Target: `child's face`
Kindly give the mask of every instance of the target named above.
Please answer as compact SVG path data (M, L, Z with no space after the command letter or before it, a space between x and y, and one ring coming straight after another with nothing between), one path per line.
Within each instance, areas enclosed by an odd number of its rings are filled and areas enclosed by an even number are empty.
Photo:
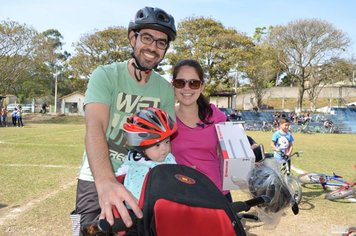
M280 125L280 129L284 132L286 132L284 133L288 132L290 124L291 123L286 122L288 123L284 123Z
M171 151L170 138L168 138L164 140L151 147L147 148L145 151L145 153L147 156L149 158L153 161L160 162L162 162L170 152Z

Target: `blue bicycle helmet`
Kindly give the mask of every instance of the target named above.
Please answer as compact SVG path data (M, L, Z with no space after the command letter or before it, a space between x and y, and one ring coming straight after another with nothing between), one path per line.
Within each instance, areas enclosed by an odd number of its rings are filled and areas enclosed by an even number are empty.
M139 10L136 14L134 21L130 21L128 28L128 32L132 31L137 31L143 29L152 29L160 31L167 34L170 41L174 41L176 37L176 30L174 18L163 10L159 8L146 7Z

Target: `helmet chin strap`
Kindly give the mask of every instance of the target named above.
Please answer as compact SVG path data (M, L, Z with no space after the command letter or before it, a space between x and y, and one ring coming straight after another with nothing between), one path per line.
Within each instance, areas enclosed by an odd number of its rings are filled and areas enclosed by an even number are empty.
M134 68L134 74L137 81L140 82L142 80L142 76L141 72L145 72L143 73L148 74L153 70L151 69L149 69L140 65L140 64L134 55L132 55L134 59L131 64Z
M145 161L147 161L151 160L145 153L144 151L132 150L131 152L132 154L133 155L128 157L130 160L132 156L133 160L134 161L138 161L143 158L144 158Z

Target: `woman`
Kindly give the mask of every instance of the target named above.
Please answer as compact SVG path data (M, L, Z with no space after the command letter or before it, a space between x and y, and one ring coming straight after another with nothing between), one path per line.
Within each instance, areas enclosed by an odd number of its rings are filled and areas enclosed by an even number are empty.
M198 62L193 60L182 60L173 68L173 78L172 83L175 89L175 94L178 104L175 108L176 119L178 127L178 133L172 137L172 153L176 158L177 163L189 166L195 168L210 178L215 184L227 197L231 202L232 200L229 191L222 191L222 184L221 161L218 152L218 140L215 128L216 123L227 121L227 116L214 105L209 103L203 95L204 86L204 73L202 68Z

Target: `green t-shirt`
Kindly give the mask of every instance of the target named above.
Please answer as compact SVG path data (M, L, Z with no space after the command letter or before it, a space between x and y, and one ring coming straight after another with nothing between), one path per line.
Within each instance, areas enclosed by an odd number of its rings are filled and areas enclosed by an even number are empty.
M106 133L106 137L108 144L110 157L114 172L118 169L127 155L127 151L124 146L125 141L124 139L122 127L128 117L137 111L146 107L156 107L165 110L174 120L174 105L175 101L173 88L170 83L157 73L152 72L150 78L146 84L142 85L137 83L130 75L128 69L127 61L118 63L117 62L104 66L100 66L94 70L90 78L85 96L84 105L90 103L100 103L105 104L109 107L110 113L109 124ZM93 181L93 178L85 151L83 157L83 161L79 175L79 179Z

